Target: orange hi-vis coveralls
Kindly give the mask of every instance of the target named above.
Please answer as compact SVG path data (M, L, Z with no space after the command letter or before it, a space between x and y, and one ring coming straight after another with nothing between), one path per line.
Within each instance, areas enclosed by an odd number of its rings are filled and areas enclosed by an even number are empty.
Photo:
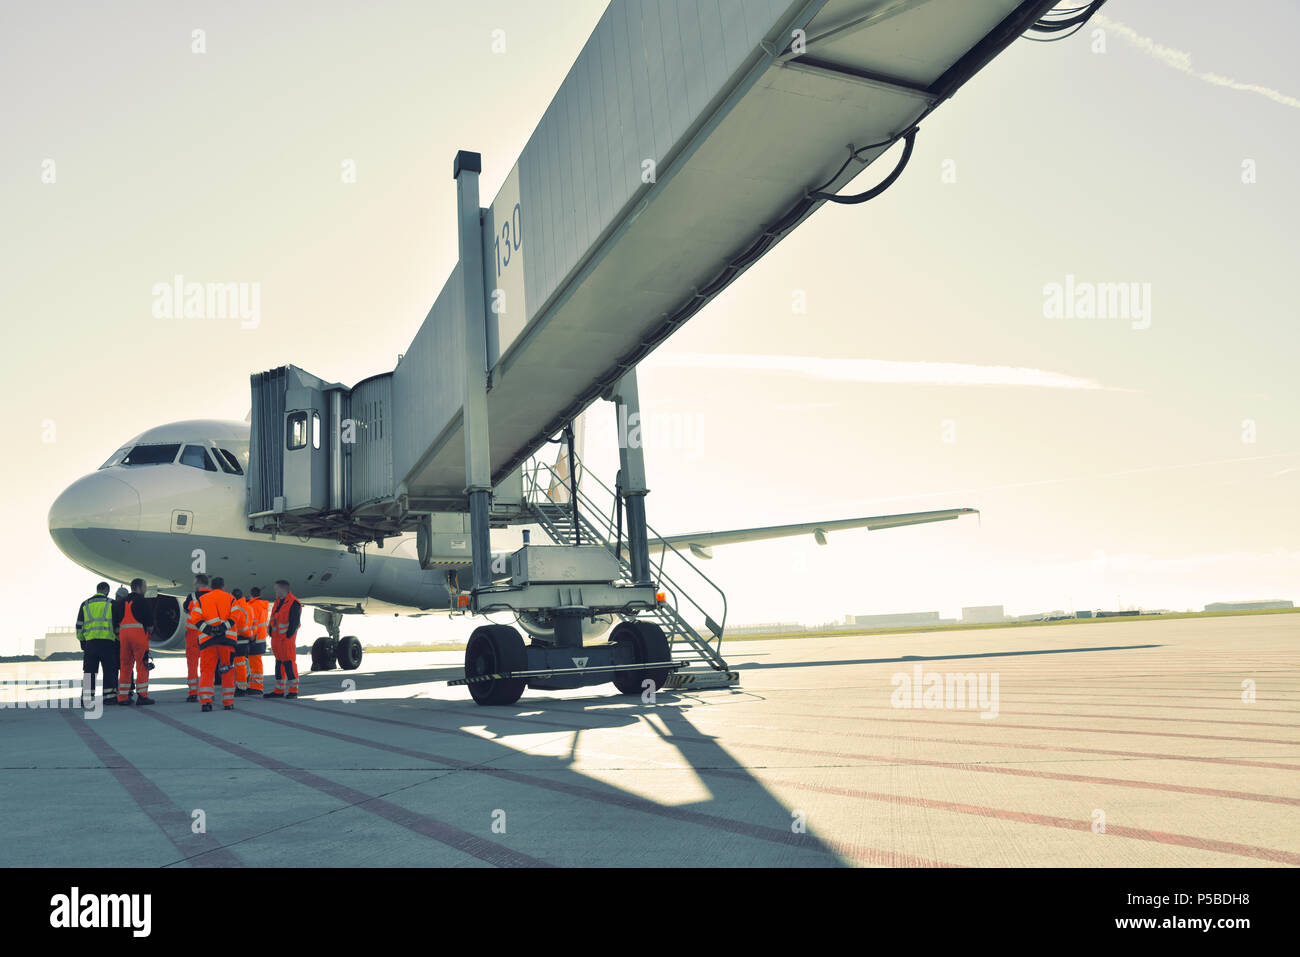
M247 651L251 637L251 613L243 596L232 600L231 617L235 624L235 632L239 645L233 656L235 688L240 691L247 691Z
M270 625L273 655L276 661L276 685L274 694L280 696L287 692L296 695L299 689L298 673L296 667L296 628L290 621L300 620L301 604L290 592L282 599L277 599L271 614Z
M198 693L201 704L211 704L214 694L214 680L218 666L226 668L222 678L222 704L233 706L235 685L233 668L230 668L236 640L232 615L232 595L221 589L213 589L204 593L199 600L201 612L201 626L205 632L199 636L201 659L201 672Z
M198 643L200 635L201 615L199 599L208 589L202 589L187 596L184 607L187 616L185 638L188 696L196 696L199 682L200 651Z
M119 630L120 654L120 668L117 699L120 704L127 703L133 665L135 670L135 688L137 696L148 698L148 671L146 665L146 659L149 649L149 642L145 626L135 616L132 609L134 595L125 599L123 615Z
M251 630L251 644L244 676L237 668L236 675L237 687L241 678L246 678L246 687L249 692L261 693L263 689L263 662L262 657L266 651L266 646L270 616L270 602L259 597L250 597L245 600L249 610Z

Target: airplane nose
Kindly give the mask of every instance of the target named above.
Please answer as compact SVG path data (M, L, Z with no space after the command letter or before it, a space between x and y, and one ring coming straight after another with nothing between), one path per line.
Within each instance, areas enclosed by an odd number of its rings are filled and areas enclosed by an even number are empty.
M134 487L112 475L93 473L76 481L57 497L49 511L48 520L51 533L68 530L85 529L105 529L135 533L139 527L141 508L140 498Z

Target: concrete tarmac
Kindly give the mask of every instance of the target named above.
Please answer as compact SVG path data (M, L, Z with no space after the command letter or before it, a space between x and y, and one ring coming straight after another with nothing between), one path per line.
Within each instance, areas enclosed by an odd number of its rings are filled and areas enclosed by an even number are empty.
M239 698L234 713L184 703L184 658L160 657L152 676L153 708L105 708L97 718L78 707L30 707L60 698L59 678L79 679L79 663L0 665L0 864L11 866L802 866L1274 866L1300 863L1300 614L732 643L724 652L743 677L740 689L658 694L653 704L617 695L611 684L569 692L527 692L515 707L482 709L445 681L462 673L458 653L372 654L358 671L307 674L297 702Z

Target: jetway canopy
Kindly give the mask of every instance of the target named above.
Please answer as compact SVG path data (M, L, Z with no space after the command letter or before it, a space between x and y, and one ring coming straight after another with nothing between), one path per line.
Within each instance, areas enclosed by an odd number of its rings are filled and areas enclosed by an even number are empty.
M1054 4L1011 0L738 0L685 4L662 0L613 0L483 218L483 259L488 300L489 438L493 480L508 473L746 268L727 268L793 209L794 226L821 204L804 200L808 188L838 189L889 147L880 145L836 175L848 156L847 146L896 140ZM427 435L434 444L405 479L411 490L435 496L465 487L463 437L454 429Z
M464 510L468 472L482 471L498 486L554 434L825 201L811 191L839 191L1055 4L1050 0L762 0L612 0L491 204L479 210L476 154L457 157L461 258L391 377L391 462L366 474L391 477L392 494L371 501L400 525L403 510ZM487 467L466 460L466 449L486 445Z

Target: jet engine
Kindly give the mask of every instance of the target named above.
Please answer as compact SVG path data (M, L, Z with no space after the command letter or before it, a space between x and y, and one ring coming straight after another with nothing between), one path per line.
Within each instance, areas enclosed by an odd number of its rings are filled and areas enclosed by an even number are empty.
M181 606L181 599L168 595L158 595L148 600L153 604L154 628L150 642L150 651L183 653L185 649L185 615Z

